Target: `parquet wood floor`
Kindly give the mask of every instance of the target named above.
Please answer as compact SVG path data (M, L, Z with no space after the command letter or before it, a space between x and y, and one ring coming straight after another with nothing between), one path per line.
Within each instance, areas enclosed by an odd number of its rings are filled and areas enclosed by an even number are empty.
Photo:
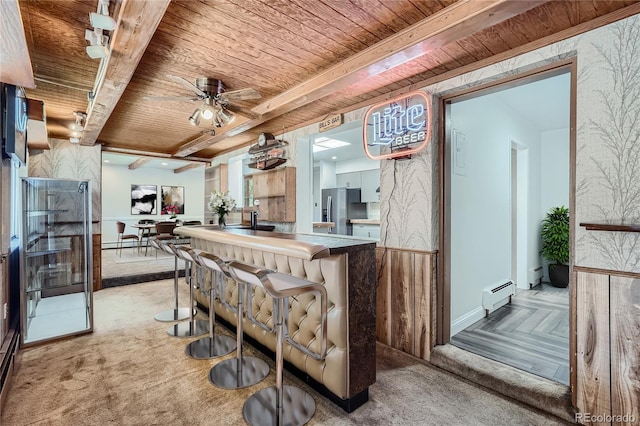
M560 289L543 283L531 290L519 290L510 304L505 305L451 338L451 344L474 353L561 383L569 385L569 337L568 288Z

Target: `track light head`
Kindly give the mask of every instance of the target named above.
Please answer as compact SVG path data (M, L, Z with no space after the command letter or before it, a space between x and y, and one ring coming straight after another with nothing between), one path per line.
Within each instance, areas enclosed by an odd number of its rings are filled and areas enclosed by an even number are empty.
M92 27L110 31L114 30L116 26L116 21L110 16L99 13L92 12L89 14L91 25Z

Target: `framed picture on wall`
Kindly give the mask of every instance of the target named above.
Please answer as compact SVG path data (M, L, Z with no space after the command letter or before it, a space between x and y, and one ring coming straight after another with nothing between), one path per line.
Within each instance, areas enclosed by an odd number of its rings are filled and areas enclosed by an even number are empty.
M180 186L161 186L161 214L165 215L166 214L171 215L184 214L184 210L185 206L184 201L184 187Z
M156 215L157 186L155 185L131 185L131 215Z

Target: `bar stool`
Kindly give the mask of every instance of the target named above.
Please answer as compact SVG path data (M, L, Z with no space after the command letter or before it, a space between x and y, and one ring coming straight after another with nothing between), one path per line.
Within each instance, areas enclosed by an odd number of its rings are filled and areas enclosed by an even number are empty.
M161 250L174 256L175 260L174 269L174 296L175 302L174 309L166 310L159 313L154 316L155 320L163 322L179 321L187 319L190 316L188 307L179 308L178 284L179 280L178 258L168 244L154 238L149 240L150 245L157 250Z
M245 282L233 279L237 282L238 298L238 303L237 308L234 308L224 300L225 279L221 280L220 291L221 296L220 301L231 311L236 314L236 357L222 361L211 368L209 374L209 379L211 383L219 387L227 389L238 389L250 386L258 383L264 379L269 374L269 366L265 361L259 358L250 356L243 356L243 307L247 285Z
M225 261L221 258L209 253L201 252L194 257L195 262L203 269L211 271L211 287L209 291L209 336L199 339L188 344L185 351L188 356L198 359L207 359L214 358L229 354L236 349L236 343L231 337L220 335L215 337L215 299L219 297L219 279L229 275L226 271L226 266Z
M307 423L314 415L316 406L315 401L309 393L295 386L283 386L283 345L285 340L291 345L317 360L325 359L327 351L327 297L326 288L322 285L286 274L280 273L234 261L229 264L229 272L235 279L252 285L261 287L273 298L274 308L274 321L276 325L276 385L260 390L247 399L243 407L243 415L246 422L252 425L301 425ZM321 324L321 349L319 354L294 341L288 334L287 320L288 314L288 297L301 295L306 293L315 293L320 296Z
M176 324L170 327L167 331L169 335L176 337L194 337L206 334L209 330L207 321L195 319L194 309L190 309L189 321ZM176 246L169 243L168 246L173 250L176 257L185 261L185 280L189 286L190 294L190 306L193 308L194 304L194 286L192 280L192 266L195 261L195 252L189 248L184 246Z

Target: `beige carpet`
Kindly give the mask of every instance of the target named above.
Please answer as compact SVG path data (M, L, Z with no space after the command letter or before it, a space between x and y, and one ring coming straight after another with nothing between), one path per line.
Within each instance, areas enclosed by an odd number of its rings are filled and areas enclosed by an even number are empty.
M170 271L174 271L174 257L164 252L158 252L156 258L156 249L150 248L147 256L144 255L144 247L138 255L137 249L126 248L122 250L122 254L114 249L108 249L102 250L102 278L109 278L152 273ZM179 261L179 267L184 268L184 263Z
M255 391L274 383L274 373L258 385L238 391L218 389L208 382L208 371L218 360L204 361L192 360L184 355L184 348L189 339L178 339L166 335L167 324L154 321L153 314L171 305L172 280L161 281L106 289L95 293L95 332L91 334L22 351L20 366L16 374L0 420L1 425L232 425L243 424L242 407L244 400ZM560 420L530 409L400 352L378 344L377 381L370 389L370 401L351 414L346 413L312 390L318 406L316 413L310 424L317 425L470 425L536 425L561 424ZM301 385L295 377L286 374L285 383Z

